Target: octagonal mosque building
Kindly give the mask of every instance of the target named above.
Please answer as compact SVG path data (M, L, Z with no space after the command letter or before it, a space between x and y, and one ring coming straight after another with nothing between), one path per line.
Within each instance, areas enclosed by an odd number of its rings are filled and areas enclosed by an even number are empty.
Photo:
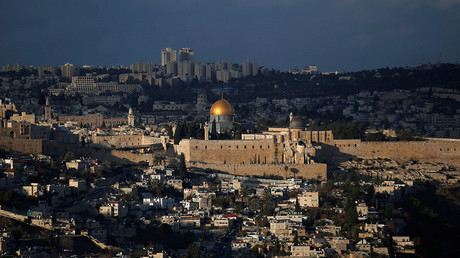
M213 104L210 110L210 117L209 122L211 131L213 126L214 122L215 122L217 132L220 133L224 132L224 131L233 129L233 125L234 121L235 113L234 109L230 103L226 100L222 97L222 98Z

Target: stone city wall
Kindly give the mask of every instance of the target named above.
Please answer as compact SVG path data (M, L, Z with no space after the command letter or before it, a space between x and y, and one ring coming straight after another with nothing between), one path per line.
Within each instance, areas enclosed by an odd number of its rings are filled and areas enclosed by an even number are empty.
M453 166L460 166L460 141L430 140L426 141L390 142L362 142L358 140L335 140L335 146L330 145L325 147L325 152L322 152L322 157L328 159L334 159L346 156L350 158L355 157L367 159L387 158L402 162L413 160L417 160L423 162L441 162Z
M175 147L177 154L184 153L186 161L191 161L221 164L261 164L274 163L280 161L278 156L282 154L276 151L275 145L273 139L255 140L201 140L187 139L180 142L179 146Z
M218 170L232 174L236 175L249 176L256 176L273 175L282 176L283 178L296 176L296 178L301 177L305 179L314 179L327 180L327 165L322 163L314 164L214 164L194 162L188 162L187 165L189 167L195 167L204 169L208 168ZM288 168L287 174L285 169L286 165Z
M28 154L41 154L53 156L64 156L68 152L73 152L75 157L89 157L101 160L115 161L121 164L136 163L143 161L153 165L154 158L154 154L150 153L133 153L130 151L113 150L102 148L83 147L73 144L69 144L46 140L16 139L8 137L0 137L0 149L7 151L11 151Z
M85 147L80 147L76 145L72 144L65 144L48 141L44 142L43 154L47 155L58 156L62 156L69 152L73 152L75 157L89 157L103 161L107 160L110 161L114 161L121 164L137 163L143 161L147 162L153 166L154 154L150 153L133 153L130 151L115 150L103 148Z
M29 153L38 154L42 152L42 144L43 140L39 139L22 139L16 138L16 139L8 137L0 137L0 148L6 151L14 151L22 153Z
M93 139L93 143L98 144L107 144L112 146L115 148L129 147L136 146L161 143L161 138L157 137L147 136L142 134L124 135L102 135L94 134L92 138Z

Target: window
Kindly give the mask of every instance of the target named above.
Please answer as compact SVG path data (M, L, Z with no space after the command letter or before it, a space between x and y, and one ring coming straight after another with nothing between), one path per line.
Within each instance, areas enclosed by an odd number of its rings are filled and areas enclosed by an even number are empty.
M198 146L195 146L195 149L198 149Z
M219 146L221 147L222 150L223 148L223 146Z
M262 146L260 146L260 149L262 149Z
M244 149L246 149L246 145L244 145Z
M236 149L239 149L239 146L236 146Z
M203 147L206 149L207 149L207 146Z
M252 149L254 149L254 146L252 146Z

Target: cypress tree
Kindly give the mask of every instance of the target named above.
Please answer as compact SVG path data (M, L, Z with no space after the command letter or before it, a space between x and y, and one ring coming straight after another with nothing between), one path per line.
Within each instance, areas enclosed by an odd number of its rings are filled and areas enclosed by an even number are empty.
M185 157L183 153L180 156L179 173L181 177L185 177L187 173L187 170L185 162Z

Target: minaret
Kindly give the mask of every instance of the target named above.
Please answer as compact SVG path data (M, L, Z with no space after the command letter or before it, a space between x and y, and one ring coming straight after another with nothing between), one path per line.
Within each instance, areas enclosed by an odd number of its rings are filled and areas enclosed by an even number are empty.
M209 127L208 122L205 122L204 131L204 140L209 140Z
M46 98L45 111L45 121L50 121L52 117L51 109L50 105L50 101L48 97Z
M132 127L134 127L135 123L135 116L134 116L132 108L129 109L128 120L128 125Z

